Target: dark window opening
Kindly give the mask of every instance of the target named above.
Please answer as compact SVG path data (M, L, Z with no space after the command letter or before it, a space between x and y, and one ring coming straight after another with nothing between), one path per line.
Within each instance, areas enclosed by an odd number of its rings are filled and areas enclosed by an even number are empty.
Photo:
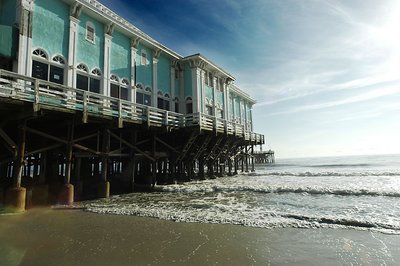
M79 90L80 89L87 91L88 89L89 81L88 77L78 74L77 75L77 82L76 86Z
M50 77L49 81L59 84L64 84L64 69L62 68L51 65L50 68Z
M119 98L119 86L115 84L111 84L110 89L110 96L115 98Z
M178 114L179 110L179 102L175 102L175 112L177 112Z
M99 79L91 78L90 79L90 90L91 92L100 93L100 81Z
M186 109L187 113L193 113L193 107L192 103L187 103L186 105Z
M33 78L37 78L43 80L48 80L48 64L47 64L40 62L34 60L32 66L32 76Z

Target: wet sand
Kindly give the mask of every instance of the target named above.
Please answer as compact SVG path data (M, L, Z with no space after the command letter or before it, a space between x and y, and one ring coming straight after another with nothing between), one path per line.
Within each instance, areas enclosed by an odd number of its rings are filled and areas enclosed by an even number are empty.
M234 225L179 223L155 219L129 216L103 215L90 213L79 210L57 210L47 208L43 209L34 209L20 215L0 215L0 265L204 265L343 265L358 264L365 265L400 265L400 235L387 235L366 231L331 229L295 229L291 228L275 229L252 228Z

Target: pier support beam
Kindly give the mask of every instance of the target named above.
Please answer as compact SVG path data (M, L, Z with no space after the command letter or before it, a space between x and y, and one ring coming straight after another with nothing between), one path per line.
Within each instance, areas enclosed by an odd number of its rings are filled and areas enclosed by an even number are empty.
M66 155L66 159L64 183L61 189L58 202L61 204L66 205L72 205L74 201L74 187L71 183L72 160L73 152L73 143L74 127L74 123L72 120L71 124L68 129L68 139Z
M14 162L13 184L11 188L8 189L6 193L5 204L6 208L13 212L21 212L25 211L26 197L26 189L21 186L22 173L24 165L25 150L26 140L26 133L25 126L26 122L24 120L24 126L18 129L18 146L17 155Z
M108 198L110 195L110 184L107 180L109 162L108 161L108 156L110 149L110 135L109 130L105 129L103 132L103 151L104 155L102 157L101 178L97 188L98 196L100 198Z

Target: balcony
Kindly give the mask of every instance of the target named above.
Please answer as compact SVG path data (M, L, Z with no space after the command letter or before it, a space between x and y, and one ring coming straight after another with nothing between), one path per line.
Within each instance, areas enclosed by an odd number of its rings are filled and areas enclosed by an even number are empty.
M106 96L41 80L21 75L3 70L0 70L0 99L7 99L33 103L34 110L39 110L40 108L53 109L63 112L82 112L82 123L87 123L88 117L91 116L114 118L118 120L118 126L122 128L124 123L144 124L150 127L166 127L171 130L175 130L186 127L198 127L202 130L207 131L214 131L218 134L226 134L242 138L255 144L264 144L264 136L250 131L249 125L239 124L234 122L200 113L188 114L186 115L156 108Z

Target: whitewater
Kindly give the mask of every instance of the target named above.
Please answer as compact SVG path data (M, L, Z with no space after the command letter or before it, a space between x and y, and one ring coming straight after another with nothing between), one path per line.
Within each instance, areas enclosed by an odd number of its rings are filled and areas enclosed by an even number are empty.
M240 173L235 176L163 186L156 186L156 191L152 193L135 193L117 196L106 199L84 202L83 206L88 212L151 217L181 222L236 224L247 226L267 228L343 228L375 231L387 234L400 234L400 155L380 155L378 156L354 156L277 160L275 165L257 165L255 173Z

